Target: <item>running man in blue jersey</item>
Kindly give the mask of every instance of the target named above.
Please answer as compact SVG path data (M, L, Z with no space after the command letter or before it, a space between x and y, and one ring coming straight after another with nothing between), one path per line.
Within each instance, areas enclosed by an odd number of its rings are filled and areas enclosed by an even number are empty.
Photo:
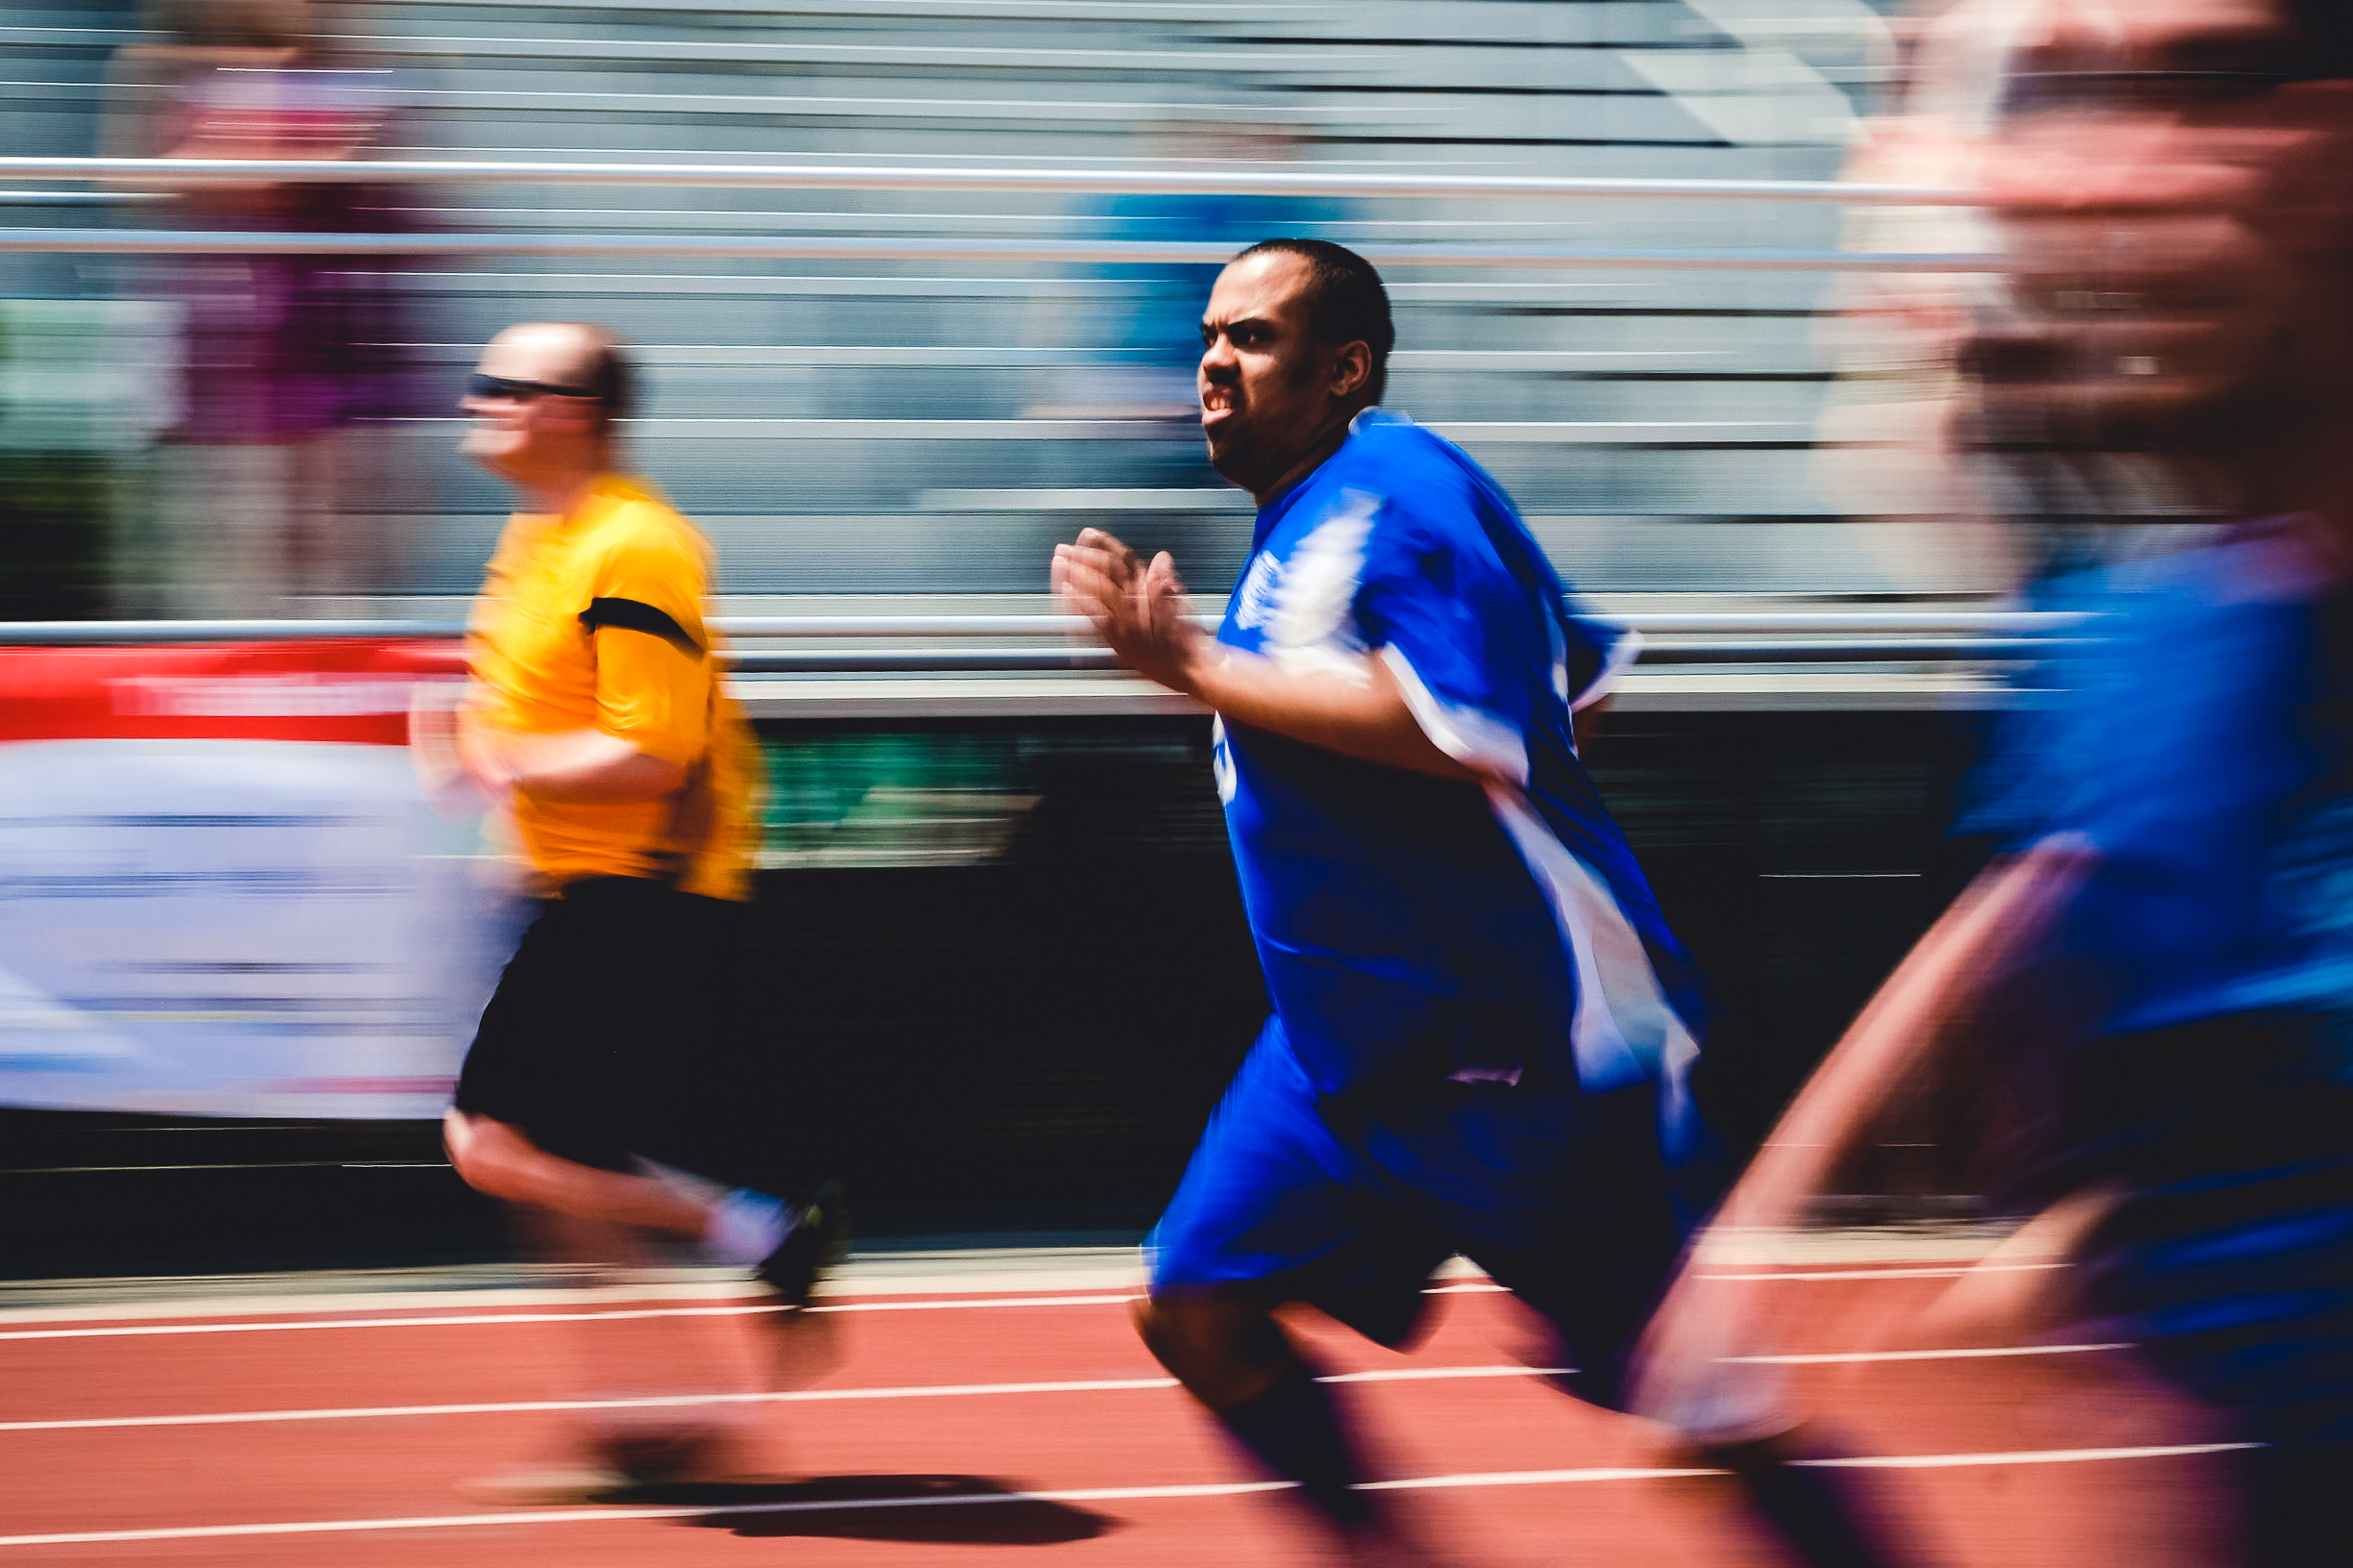
M1376 1503L1323 1385L1273 1312L1303 1302L1390 1346L1414 1335L1430 1272L1459 1251L1522 1297L1556 1328L1565 1384L1597 1403L1616 1403L1628 1350L1683 1242L1669 1174L1698 1137L1684 1085L1697 1051L1695 987L1641 873L1578 758L1571 711L1600 698L1632 650L1624 635L1573 616L1542 553L1495 482L1450 443L1377 406L1394 331L1378 274L1352 252L1319 240L1276 239L1245 250L1219 276L1205 314L1198 388L1212 463L1260 502L1252 555L1214 640L1192 623L1170 558L1144 562L1099 530L1057 549L1055 587L1131 668L1216 710L1215 759L1243 899L1276 1009L1219 1108L1149 1246L1153 1279L1139 1327L1158 1357L1260 1461L1297 1483L1354 1561L1427 1560ZM1818 1563L1873 1561L1823 1483L1762 1449L1731 1456L1786 1536Z

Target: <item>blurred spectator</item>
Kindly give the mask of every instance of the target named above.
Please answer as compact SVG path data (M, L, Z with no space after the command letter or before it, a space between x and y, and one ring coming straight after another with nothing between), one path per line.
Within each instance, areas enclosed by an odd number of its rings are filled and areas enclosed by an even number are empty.
M354 489L350 469L363 459L353 427L397 407L399 306L387 257L258 255L184 256L157 270L158 291L182 309L183 416L165 437L174 449L163 476L163 606L179 615L214 616L299 613L305 600L374 587L389 565L383 529L344 529L336 514ZM172 41L126 47L113 69L124 95L108 138L114 153L170 158L346 161L361 157L381 132L391 102L387 72L353 68L323 50L302 0L164 0L151 20ZM366 233L387 227L391 208L362 181L190 182L180 187L174 220L187 227L298 233Z

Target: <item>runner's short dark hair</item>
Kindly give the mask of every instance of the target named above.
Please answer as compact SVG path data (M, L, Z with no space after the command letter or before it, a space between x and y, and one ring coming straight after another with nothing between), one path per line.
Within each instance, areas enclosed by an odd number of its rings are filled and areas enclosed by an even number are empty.
M632 417L636 404L636 377L634 365L621 339L608 329L593 326L588 330L592 350L584 364L584 387L598 397L607 422Z
M1361 256L1336 243L1314 238L1279 237L1264 240L1237 254L1235 262L1259 255L1278 253L1298 256L1309 263L1307 298L1311 330L1318 340L1335 346L1363 340L1371 354L1371 369L1367 386L1376 403L1385 391L1387 361L1394 345L1395 335L1389 298L1377 270Z

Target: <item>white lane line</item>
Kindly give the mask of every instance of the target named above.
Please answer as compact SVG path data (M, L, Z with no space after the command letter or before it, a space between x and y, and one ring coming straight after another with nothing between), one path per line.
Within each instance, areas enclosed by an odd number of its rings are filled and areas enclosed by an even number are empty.
M1723 1357L1728 1363L1799 1365L1899 1361L2097 1353L2137 1348L2129 1342L2009 1347L1844 1353L1773 1355Z
M632 1319L758 1314L779 1309L769 1302L755 1302L738 1305L551 1312L513 1312L241 1322L112 1325L105 1327L0 1331L0 1341L327 1330L564 1322L585 1319ZM869 1301L831 1303L808 1308L816 1313L840 1313L1123 1305L1145 1298L1140 1290L1118 1293ZM1423 1294L1503 1293L1506 1288L1489 1282L1429 1287Z
M1326 1383L1343 1383L1508 1377L1545 1377L1571 1375L1577 1369L1508 1365L1393 1369L1320 1376L1315 1381Z
M0 1536L0 1548L409 1530L693 1518L1024 1503L1073 1504L1221 1497L1288 1489L1289 1481L1256 1481L1166 1486L1048 1490L946 1496L680 1506L609 1506L595 1508L163 1528ZM2156 1447L1841 1458L1800 1462L1833 1467L1916 1468L2122 1460L2196 1456L2258 1446L2240 1442ZM1723 1472L1688 1468L1596 1468L1589 1469L1448 1475L1367 1483L1365 1490L1477 1488L1509 1485L1564 1484L1704 1477Z
M567 1401L522 1401L362 1407L310 1407L265 1410L0 1422L0 1432L234 1425L286 1422L716 1406L728 1405L1154 1390L1176 1388L1173 1378L1018 1382L696 1394ZM1325 1376L1317 1381L1341 1383L1551 1376L1567 1370L1512 1365L1392 1369Z
M1141 1290L1114 1295L1076 1295L863 1302L819 1306L809 1310L820 1312L906 1311L987 1307L1058 1307L1106 1304L1118 1305L1145 1299Z
M1391 1490L1463 1488L1489 1486L1576 1483L1635 1480L1673 1479L1725 1475L1730 1472L1707 1468L1657 1468L1603 1467L1597 1468L1451 1475L1358 1483L1351 1489L1383 1491Z
M564 1401L519 1401L390 1406L318 1407L232 1412L0 1422L0 1431L20 1431L198 1426L405 1417L697 1406L748 1404L1164 1389L1177 1386L1172 1378L1078 1381L911 1386L832 1390L765 1391Z
M2142 1447L1888 1456L1859 1456L1800 1460L1793 1463L1817 1467L1917 1469L2001 1465L2108 1461L2198 1456L2267 1446L2250 1441Z
M760 1314L778 1310L771 1303L742 1305L578 1311L422 1315L388 1318L350 1318L297 1321L117 1325L96 1328L0 1331L0 1341L433 1326L477 1326L502 1324L565 1322L587 1319L634 1319ZM844 1303L816 1306L809 1310L825 1313L970 1308L1118 1305L1141 1298L1138 1294L1084 1295Z
M583 1509L563 1509L396 1518L293 1522L0 1536L0 1547L59 1545L472 1527L723 1517L743 1515L1023 1503L1073 1503L1227 1496L1289 1488L1290 1481L1261 1481L1153 1487L971 1494L967 1495L685 1506L636 1506L617 1505Z
M1973 1273L2059 1269L2068 1267L2066 1262L2038 1262L2034 1263L1986 1263L1942 1267L1928 1267L1703 1274L1695 1277L1706 1280L1736 1281L1796 1280L1803 1281L1841 1281L1917 1278L1951 1278Z

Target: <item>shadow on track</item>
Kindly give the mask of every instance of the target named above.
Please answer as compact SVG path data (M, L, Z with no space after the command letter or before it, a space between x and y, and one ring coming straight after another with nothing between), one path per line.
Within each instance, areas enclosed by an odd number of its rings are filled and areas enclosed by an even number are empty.
M1027 1498L1012 1483L986 1478L955 1475L877 1475L827 1477L802 1481L715 1483L635 1490L630 1501L759 1511L718 1512L686 1522L748 1537L813 1537L943 1544L1056 1545L1095 1538L1117 1527L1122 1521L1067 1504Z

